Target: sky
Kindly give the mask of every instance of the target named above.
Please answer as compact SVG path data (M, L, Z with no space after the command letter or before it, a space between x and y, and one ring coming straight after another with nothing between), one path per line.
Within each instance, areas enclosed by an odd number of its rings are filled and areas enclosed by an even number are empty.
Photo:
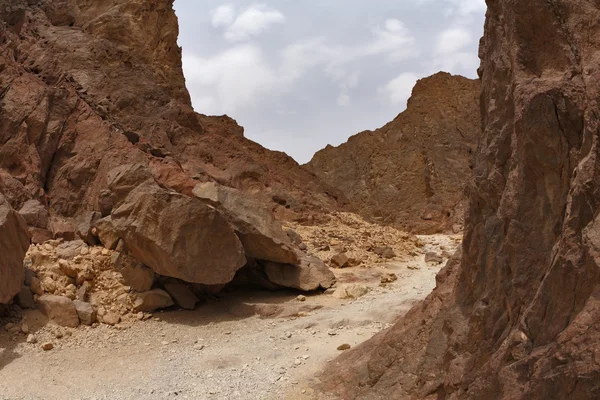
M406 102L416 81L440 71L476 78L479 64L478 45L482 33L486 6L484 0L268 0L263 1L241 0L175 0L175 7L180 23L179 43L183 50L183 64L186 81L196 112L210 115L229 115L245 128L245 136L272 150L284 151L300 163L307 163L315 152L330 144L337 146L358 132L377 129L393 119L406 108Z

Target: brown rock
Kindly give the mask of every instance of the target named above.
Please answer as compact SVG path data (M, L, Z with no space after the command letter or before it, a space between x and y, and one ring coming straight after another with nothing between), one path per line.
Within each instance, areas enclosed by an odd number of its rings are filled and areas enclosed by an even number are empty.
M79 324L79 319L77 311L72 300L66 297L53 295L43 295L37 299L39 305L42 312L51 320L57 323L58 325L68 327L77 327Z
M443 258L438 254L434 252L427 252L425 255L425 262L427 263L431 263L440 264L443 262Z
M24 203L23 207L19 211L19 213L30 227L35 227L44 229L47 227L49 219L49 215L48 211L39 201L35 200L29 200Z
M48 351L53 349L54 347L53 343L51 342L46 342L42 344L41 347L44 351Z
M333 294L333 296L339 299L356 299L365 295L370 291L366 286L358 284L347 284L349 285L344 285L337 288Z
M329 269L320 259L310 256L303 256L299 265L287 264L281 264L270 262L264 263L264 269L267 276L270 281L280 286L306 291L312 291L321 288L326 289L332 286L335 282L335 277Z
M107 312L106 314L102 316L102 322L108 325L112 326L116 325L121 321L121 317L117 314L113 312Z
M76 309L79 319L82 324L88 325L92 325L96 320L96 312L91 304L78 300L74 300L73 303Z
M43 286L40 280L36 277L32 277L31 280L30 289L34 295L35 294L41 297L44 293L44 291Z
M0 192L0 299L0 303L7 303L21 290L24 278L23 260L26 252L29 246L29 237L26 224L22 217L15 211L12 208Z
M163 290L159 289L155 289L153 290L136 294L137 298L134 302L135 312L151 312L163 308L167 308L175 304L168 293Z
M332 266L334 267L341 268L348 266L349 260L345 253L338 253L332 257L330 261Z
M107 217L96 220L93 224L92 232L98 239L101 244L106 248L110 250L115 250L117 246L118 242L120 238L116 230L111 217L107 215Z
M102 217L101 213L93 211L84 213L78 218L77 222L76 235L89 245L93 245L97 244L96 238L93 234L92 231L94 224L94 222Z
M131 255L161 275L181 279L187 282L209 284L221 284L230 282L236 273L246 262L242 245L227 221L213 208L205 204L200 200L165 190L152 183L145 183L135 188L112 214L113 223Z
M337 350L342 351L343 351L347 350L351 348L351 345L347 344L343 344L339 346L338 345Z
M414 88L406 110L393 121L378 130L359 133L337 148L330 146L317 152L307 167L326 183L340 190L349 200L355 210L368 219L374 219L405 230L423 233L432 233L451 230L454 223L462 224L466 202L464 191L471 175L472 157L481 129L479 114L479 81L443 73L439 73L430 77L420 80Z
M33 295L29 287L25 286L23 286L20 291L17 295L16 299L17 303L21 308L26 309L31 309L35 308L35 301L33 297Z
M388 246L385 246L381 247L376 247L373 251L380 256L387 259L391 259L395 257L396 255L392 248Z
M87 244L81 240L73 240L75 241L70 241L59 244L56 248L56 253L59 258L65 260L71 260L75 257L81 254L81 251L88 248Z
M594 357L600 342L600 271L600 193L598 111L600 64L600 3L583 0L531 1L489 0L484 36L480 47L482 87L483 134L478 148L461 260L451 259L437 277L437 289L390 328L335 360L322 374L326 394L346 399L383 398L442 399L595 399L599 394L600 367Z
M54 238L53 233L48 230L45 229L35 228L30 227L28 230L31 238L31 243L34 244L42 244Z
M116 267L122 275L124 280L125 285L129 286L137 292L144 292L150 290L154 284L155 274L153 270L145 266L134 258L123 253L121 253L116 262Z
M237 234L244 247L245 253L248 258L270 261L286 264L295 264L299 262L299 258L290 239L284 232L280 224L271 212L260 204L237 190L211 182L197 185L193 191L195 196L206 201L218 209L234 227Z
M198 297L189 289L187 285L179 283L166 283L163 285L165 290L170 296L175 303L175 304L184 309L191 310L195 309L196 305L199 301Z

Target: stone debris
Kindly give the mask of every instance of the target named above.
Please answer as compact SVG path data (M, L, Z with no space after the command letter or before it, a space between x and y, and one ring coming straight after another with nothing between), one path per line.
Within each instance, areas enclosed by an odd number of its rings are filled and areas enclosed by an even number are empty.
M43 313L51 320L61 326L70 327L77 327L79 324L79 317L75 306L72 300L64 296L50 295L44 295L36 299Z

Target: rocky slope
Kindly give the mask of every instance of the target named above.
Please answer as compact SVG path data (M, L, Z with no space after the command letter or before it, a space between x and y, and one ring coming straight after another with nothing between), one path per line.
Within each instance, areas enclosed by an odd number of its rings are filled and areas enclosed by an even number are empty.
M121 237L142 260L178 261L171 265L176 269L185 261L183 239L206 221L218 231L212 236L199 229L189 239L203 239L204 247L198 250L226 260L225 275L208 279L212 283L230 278L247 261L238 234L249 227L231 226L231 219L192 192L198 183L209 182L237 189L237 198L250 197L283 218L308 221L323 210L336 209L341 198L283 153L269 151L243 137L243 129L228 117L209 117L195 113L192 109L181 67L181 51L177 44L178 27L171 0L133 0L99 1L80 0L42 1L9 0L0 2L0 190L12 207L25 216L35 244L54 238L73 239L78 235L91 244L98 239L90 232L99 217L114 218L113 222L101 221L97 232L113 250ZM170 206L163 219L171 225L152 228L153 218L144 219L140 212L157 211ZM122 165L129 165L131 174L111 189L109 183ZM278 241L271 249L285 244L287 238L277 226L268 233ZM188 276L180 270L174 277ZM300 262L294 254L291 261ZM141 256L140 245L147 257Z
M309 169L326 183L339 189L350 201L354 209L365 217L414 232L427 233L460 229L463 224L466 199L465 188L472 173L472 156L481 130L479 114L479 81L443 73L438 73L417 83L409 100L407 109L391 122L378 130L359 133L338 147L328 147L318 152L308 164Z
M451 262L438 277L438 288L395 326L332 363L324 374L324 391L340 395L343 399L416 398L459 399L595 399L600 397L600 364L597 357L600 340L600 267L598 234L600 199L597 189L600 180L599 161L600 39L600 4L589 0L522 1L510 0L490 0L481 52L483 135L479 144L462 257Z

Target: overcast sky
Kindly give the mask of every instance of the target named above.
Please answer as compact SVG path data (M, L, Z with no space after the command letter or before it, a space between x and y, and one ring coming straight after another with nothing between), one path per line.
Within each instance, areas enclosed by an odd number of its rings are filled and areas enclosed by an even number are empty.
M237 0L175 0L175 6L180 24L180 44L183 48L184 71L194 107L199 113L215 115L226 114L236 119L245 129L245 136L271 149L284 151L301 163L309 161L314 153L328 144L338 145L360 131L377 128L390 121L406 107L406 101L416 80L441 70L474 78L479 62L477 55L478 43L483 31L485 0L274 0L267 1Z

